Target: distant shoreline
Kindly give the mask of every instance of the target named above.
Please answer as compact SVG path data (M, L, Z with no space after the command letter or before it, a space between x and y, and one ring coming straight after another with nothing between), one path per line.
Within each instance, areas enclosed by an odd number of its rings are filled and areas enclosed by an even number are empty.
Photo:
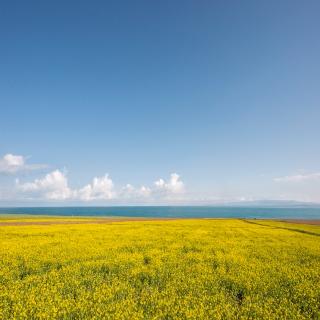
M320 219L250 219L228 218L215 218L207 218L171 217L173 218L167 217L108 217L103 218L85 217L71 217L63 218L59 217L29 216L23 221L23 217L14 219L8 217L9 221L0 221L0 227L11 226L29 226L62 225L68 225L91 224L110 224L120 222L135 222L158 221L163 221L186 220L247 220L268 221L272 220L275 221L297 224L320 225ZM28 221L28 219L36 219L36 221Z
M9 208L0 208L0 214L22 216L22 215L37 216L46 216L70 218L72 217L85 218L113 218L117 219L126 218L143 218L147 219L162 218L192 218L196 219L203 218L223 218L252 219L303 220L320 220L320 208L310 208L312 207L299 208L251 207L222 207L200 206L174 206L170 207L160 206L127 206L125 207L31 207Z

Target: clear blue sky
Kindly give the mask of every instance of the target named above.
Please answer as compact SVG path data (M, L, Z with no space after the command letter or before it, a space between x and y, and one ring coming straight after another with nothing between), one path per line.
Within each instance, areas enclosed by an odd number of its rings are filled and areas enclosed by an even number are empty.
M78 190L92 182L93 177L101 177L108 173L117 194L109 198L118 201L122 197L120 189L128 183L138 188L143 185L151 189L151 202L171 202L171 173L178 173L183 184L179 199L255 199L290 199L320 202L320 80L319 1L276 1L8 1L0 3L0 157L10 154L23 156L26 164L46 164L48 168L10 169L5 161L0 162L0 201L18 201L26 191L29 199L53 200L47 197L50 186L44 192L34 179L45 179L45 175L57 169L68 179L68 189ZM165 181L161 196L154 189L154 184L160 177ZM108 199L96 191L91 193L92 199L108 203ZM65 196L64 201L80 201L78 196ZM28 189L27 182L36 183ZM32 187L39 193L32 195ZM20 190L12 194L13 187Z

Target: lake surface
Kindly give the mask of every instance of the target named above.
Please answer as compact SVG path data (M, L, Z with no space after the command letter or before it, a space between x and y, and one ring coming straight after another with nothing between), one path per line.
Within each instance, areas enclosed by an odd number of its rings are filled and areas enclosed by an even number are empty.
M315 219L320 219L320 207L295 207L291 208L259 207L227 207L205 206L116 206L114 207L30 207L8 208L0 208L0 214L21 214L44 215L75 216L115 216L138 217L170 217L193 218L266 218Z

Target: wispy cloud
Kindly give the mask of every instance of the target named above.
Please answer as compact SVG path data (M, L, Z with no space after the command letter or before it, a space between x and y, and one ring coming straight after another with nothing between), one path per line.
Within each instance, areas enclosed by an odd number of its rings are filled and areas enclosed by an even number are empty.
M277 182L296 182L294 183L309 181L315 181L320 180L320 172L315 172L317 173L301 174L291 175L280 177L274 178L274 181Z
M49 167L48 166L44 164L27 164L26 161L26 157L25 157L21 155L14 155L9 153L0 158L0 173L9 174L14 174L20 172L37 170L45 168Z

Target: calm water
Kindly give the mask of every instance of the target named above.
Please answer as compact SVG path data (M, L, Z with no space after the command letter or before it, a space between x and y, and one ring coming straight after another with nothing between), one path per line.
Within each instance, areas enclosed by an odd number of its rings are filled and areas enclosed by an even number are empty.
M66 216L110 216L145 217L176 217L201 218L217 217L221 218L225 217L244 218L291 218L314 219L320 219L320 207L304 207L284 208L242 207L227 207L193 206L124 206L122 207L38 207L4 208L0 208L0 213L13 214L53 215Z

